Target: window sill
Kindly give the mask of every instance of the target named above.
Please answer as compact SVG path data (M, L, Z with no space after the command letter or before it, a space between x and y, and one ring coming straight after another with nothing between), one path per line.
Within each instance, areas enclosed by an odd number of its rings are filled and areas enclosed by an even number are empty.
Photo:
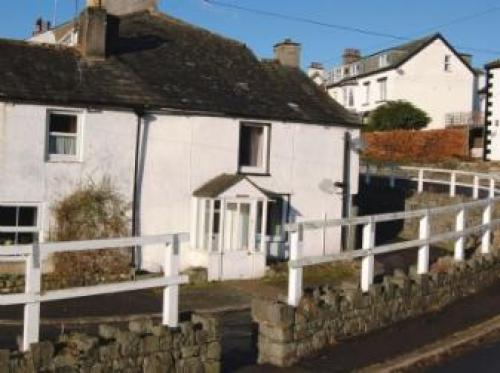
M238 171L239 174L246 175L266 176L270 176L270 175L269 171L264 169L251 167L240 167Z
M362 106L365 107L369 106L369 103L363 103Z
M382 103L386 103L389 101L386 99L382 100L379 100L374 103L378 104Z
M71 156L50 155L46 158L46 159L47 164L48 163L83 163L83 161L77 157Z

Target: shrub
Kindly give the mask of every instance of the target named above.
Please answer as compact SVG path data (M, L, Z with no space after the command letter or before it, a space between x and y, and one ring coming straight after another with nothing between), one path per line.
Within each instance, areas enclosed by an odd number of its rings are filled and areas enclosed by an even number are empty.
M99 183L89 182L88 184L79 186L76 190L59 201L53 206L53 217L55 221L55 228L51 235L51 241L71 241L101 239L127 236L129 232L129 222L128 213L130 206L120 194L116 192L108 179L104 179ZM129 273L130 257L127 250L111 250L88 251L73 253L60 253L54 257L55 273L68 279L71 285L82 285L99 282L109 276L124 275Z
M379 107L372 112L368 119L367 131L387 131L399 129L408 130L417 130L426 127L430 122L430 117L422 110L413 105L412 103L404 101L393 101Z

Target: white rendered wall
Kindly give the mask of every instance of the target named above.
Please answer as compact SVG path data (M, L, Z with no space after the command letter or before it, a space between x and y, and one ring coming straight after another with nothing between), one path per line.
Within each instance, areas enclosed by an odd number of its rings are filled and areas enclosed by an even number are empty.
M472 112L474 105L474 75L446 45L442 40L438 39L409 60L398 69L384 72L366 77L359 78L354 88L355 96L355 104L353 109L361 113L370 111L383 104L380 100L378 79L387 78L387 100L408 100L426 112L433 119L427 128L432 129L444 128L446 114L456 112ZM347 107L343 101L342 87L329 88L330 95L337 98L338 102ZM444 71L444 59L446 55L450 55L451 71ZM366 104L364 84L370 82L370 100Z
M82 159L74 162L46 162L46 118L48 109L64 110L65 108L30 105L0 104L0 176L3 181L0 185L0 202L34 202L42 204L45 233L51 229L50 210L54 203L73 191L79 184L108 177L126 200L132 202L133 189L134 159L137 118L133 112L77 110L83 115ZM141 235L190 231L191 193L206 182L222 173L234 173L238 172L239 119L158 115L149 115L146 125L140 223ZM320 190L319 185L323 180L342 181L345 128L276 122L271 122L270 176L251 177L258 185L275 192L291 195L292 219L302 220L306 219L339 218L341 214L341 194L330 195ZM163 250L146 250L143 258L146 268L159 270L163 261ZM316 255L323 252L322 232L315 232L305 251L305 255ZM339 230L331 230L327 235L326 252L332 253L340 249ZM358 193L358 160L354 153L351 174L352 194ZM183 262L186 267L194 264L203 265L207 259L193 254L189 260ZM352 131L353 137L359 136L357 129Z

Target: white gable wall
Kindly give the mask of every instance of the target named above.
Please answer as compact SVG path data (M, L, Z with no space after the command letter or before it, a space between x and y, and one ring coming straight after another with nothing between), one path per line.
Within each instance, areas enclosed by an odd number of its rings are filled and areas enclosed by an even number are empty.
M370 112L386 102L380 100L379 79L387 78L387 101L405 100L411 102L426 112L431 118L431 122L426 129L440 129L445 127L446 114L457 112L472 112L474 107L474 88L475 84L474 75L441 39L437 39L397 69L379 73L357 79L357 84L353 86L341 87L334 87L329 89L330 95L347 108L360 113ZM343 89L354 89L354 106L349 106L348 102L344 101ZM450 56L451 71L444 71L444 60L446 55ZM370 100L366 102L365 83L370 83Z
M486 141L487 139L486 152L486 159L494 161L500 161L500 68L495 68L488 71L490 75L488 81L489 85L488 92L490 96L488 99L489 107L486 108L487 132Z

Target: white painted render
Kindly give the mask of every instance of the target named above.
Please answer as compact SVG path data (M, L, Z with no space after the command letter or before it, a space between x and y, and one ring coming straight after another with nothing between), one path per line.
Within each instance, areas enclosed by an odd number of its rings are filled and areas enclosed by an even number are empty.
M137 118L133 112L108 110L96 111L81 109L5 103L0 105L0 177L5 181L0 184L0 202L36 202L42 207L43 227L46 237L52 228L50 208L57 201L73 191L78 184L109 177L116 188L128 201L132 202ZM203 184L222 173L238 173L239 119L202 116L187 116L160 114L146 115L142 152L144 157L141 188L140 235L190 232L192 193ZM292 220L335 218L341 217L341 194L326 194L318 188L321 181L328 179L333 182L342 181L345 128L273 121L256 121L271 124L270 175L250 177L256 184L273 192L291 195ZM73 162L47 162L46 154L47 111L51 109L77 111L82 118L81 159ZM305 241L313 244L305 248L306 255L318 255L324 251L331 253L339 251L340 241L338 229L327 233L327 240L324 246L322 232L315 232ZM182 268L198 265L204 266L217 259L198 252L196 248L182 247ZM164 258L163 249L144 248L143 267L152 270L161 270ZM356 194L358 187L358 156L353 152L351 174L352 194ZM251 261L265 265L265 257L254 256ZM358 137L358 130L351 130L353 137ZM235 265L242 258L235 258Z
M487 146L489 153L486 158L493 161L500 161L500 68L494 68L488 71L489 77L489 85L488 92L490 96L488 99L489 101L489 106L487 109L487 130L486 141L491 143Z
M437 39L410 59L399 68L358 78L354 85L338 86L329 89L330 95L348 109L361 113L367 113L381 105L386 101L407 100L426 111L432 120L427 129L435 129L444 128L446 114L460 112L472 112L474 107L475 91L475 78L472 72L453 52L441 39ZM379 79L387 79L387 96L385 101L380 98ZM344 100L344 90L352 89L354 94L354 105L350 106L348 101ZM444 71L444 60L446 55L450 56L450 71ZM365 83L370 84L370 98L366 101L365 94Z

